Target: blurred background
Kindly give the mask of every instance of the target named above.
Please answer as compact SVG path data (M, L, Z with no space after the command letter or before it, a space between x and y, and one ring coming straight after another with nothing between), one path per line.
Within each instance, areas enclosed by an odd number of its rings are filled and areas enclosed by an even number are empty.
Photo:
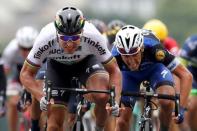
M84 15L87 19L92 18L98 18L105 21L106 23L113 19L121 19L127 23L142 27L144 23L148 20L153 18L157 18L164 22L167 26L169 30L170 35L176 39L181 45L186 37L193 33L197 33L197 16L196 14L197 10L196 6L197 2L196 0L158 0L96 0L35 0L1 0L0 9L0 51L2 51L5 46L15 35L16 30L20 27L26 25L32 25L36 27L40 30L42 26L52 21L57 10L65 6L73 6L77 7L83 11Z

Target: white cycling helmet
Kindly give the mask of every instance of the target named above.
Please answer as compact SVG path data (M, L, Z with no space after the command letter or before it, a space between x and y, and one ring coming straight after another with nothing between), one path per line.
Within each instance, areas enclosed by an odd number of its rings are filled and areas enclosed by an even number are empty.
M116 47L118 52L123 55L132 55L137 53L141 48L143 44L143 39L142 30L137 27L136 27L132 25L128 25L124 26L117 32L114 44Z
M24 48L32 48L35 40L38 35L38 31L32 27L30 26L25 26L19 29L18 30L16 34L16 38L18 42L19 47Z

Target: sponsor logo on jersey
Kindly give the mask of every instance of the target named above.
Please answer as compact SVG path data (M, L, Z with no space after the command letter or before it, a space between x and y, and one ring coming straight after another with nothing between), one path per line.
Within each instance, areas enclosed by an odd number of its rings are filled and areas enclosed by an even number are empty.
M48 44L45 45L37 49L39 50L34 54L34 58L40 59L41 56L43 52L47 50L54 45L54 40L50 41L49 40Z
M101 46L99 42L96 42L87 37L83 37L84 42L88 43L89 45L93 46L98 50L100 55L106 54L106 50Z
M49 51L49 55L52 54L61 54L65 51L62 49L54 49Z
M79 59L80 57L80 55L74 55L72 56L65 56L53 57L51 58L58 60L68 60Z
M165 51L163 50L157 50L155 54L156 60L161 61L165 58Z

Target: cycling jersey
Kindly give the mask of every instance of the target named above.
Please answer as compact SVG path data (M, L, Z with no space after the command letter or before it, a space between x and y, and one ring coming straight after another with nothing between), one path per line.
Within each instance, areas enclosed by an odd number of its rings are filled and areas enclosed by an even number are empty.
M90 55L95 55L98 60L103 63L106 63L113 58L110 52L107 48L106 40L92 24L88 22L85 22L85 27L84 25L83 31L81 35L81 42L79 48L73 54L69 54L65 52L64 51L59 45L58 43L56 31L54 24L55 23L51 23L45 26L41 31L35 42L35 43L27 58L27 62L32 65L36 67L40 67L42 65L42 61L46 58L52 59L56 61L64 64L69 65L76 63L83 60L85 58Z
M167 37L163 42L164 47L170 52L174 55L176 55L177 56L179 52L179 48L178 44L175 39L174 39L171 37Z
M197 41L196 36L191 36L193 37L189 37L185 42L180 52L180 57L184 59L183 62L186 62L182 64L186 65L190 72L191 72L193 76L193 80L192 87L193 85L192 92L196 92L193 94L197 95ZM196 90L193 90L194 89Z
M177 59L171 54L162 46L157 38L151 33L148 33L144 34L144 51L142 55L142 60L138 70L136 71L131 71L123 61L120 55L115 47L113 47L112 52L112 53L115 57L121 70L122 74L123 84L123 89L121 90L125 91L138 92L140 89L140 84L145 80L149 81L152 88L154 90L163 85L168 85L173 86L173 77L170 71L171 70L172 71L176 68L179 63ZM136 100L136 98L123 96L121 99L122 102L125 106L133 108L134 105Z
M11 69L16 68L17 70L17 65L21 67L22 67L23 63L25 59L20 53L20 50L18 46L18 41L15 39L13 39L4 50L2 56L2 60L4 64L5 68L9 68Z

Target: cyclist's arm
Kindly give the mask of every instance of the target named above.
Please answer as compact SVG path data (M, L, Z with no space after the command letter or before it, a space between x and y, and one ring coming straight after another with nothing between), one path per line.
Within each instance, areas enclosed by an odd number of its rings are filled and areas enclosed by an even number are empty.
M180 64L171 72L173 73L177 76L179 77L180 81L180 104L182 107L186 107L187 106L188 98L192 85L192 74L188 71L186 67L185 67L181 64Z
M104 66L106 70L106 72L107 70L110 76L110 85L114 85L115 86L116 96L116 101L119 102L120 102L121 93L122 89L121 86L122 88L122 81L121 81L122 79L120 70L115 59L116 58L112 58L108 63L104 64Z
M187 106L187 102L188 96L192 86L192 74L181 64L180 63L177 57L176 57L170 53L165 49L158 45L157 45L155 49L157 49L155 53L156 59L156 60L161 62L174 74L179 78L180 82L180 99L181 103L179 104L183 107L185 107ZM157 59L160 58L162 58L163 59ZM159 56L158 58L157 57L158 56ZM157 54L158 52L158 55Z
M25 62L20 73L20 78L21 82L24 86L28 92L30 92L39 102L42 97L43 95L43 92L40 91L38 82L36 82L35 77L36 74L39 68L37 67L32 66L31 64L26 61Z

